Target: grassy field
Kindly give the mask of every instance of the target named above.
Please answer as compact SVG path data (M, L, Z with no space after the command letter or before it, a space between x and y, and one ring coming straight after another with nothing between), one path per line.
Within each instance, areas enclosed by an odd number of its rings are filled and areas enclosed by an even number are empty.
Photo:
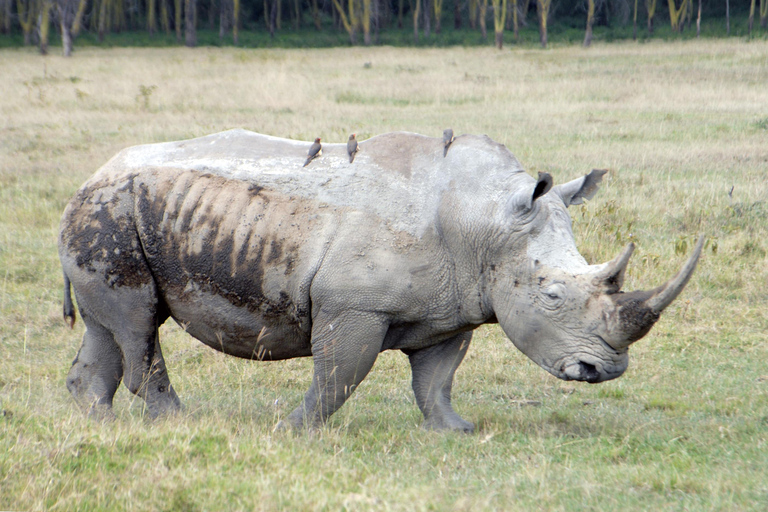
M81 49L70 59L37 56L32 48L0 50L0 510L767 510L768 498L768 43L730 40L601 45L538 50L357 48L328 50L160 49ZM495 326L480 328L454 385L454 407L479 428L475 436L421 431L405 355L386 352L354 396L318 434L273 433L273 425L299 403L312 375L310 359L261 364L229 358L205 347L168 323L160 332L171 379L187 409L181 416L150 424L143 416L142 403L121 387L115 401L116 421L104 425L83 418L63 383L82 336L82 321L69 331L61 318L62 282L55 244L60 213L79 185L118 150L129 145L194 137L236 126L283 137L341 142L353 131L361 139L394 129L437 135L450 126L459 133L485 133L508 146L532 173L547 171L560 183L602 166L612 171L593 202L571 210L577 244L591 263L612 258L631 239L638 244L625 287L656 287L678 269L699 232L710 240L691 283L648 336L632 347L630 368L622 378L598 385L560 382L520 355Z

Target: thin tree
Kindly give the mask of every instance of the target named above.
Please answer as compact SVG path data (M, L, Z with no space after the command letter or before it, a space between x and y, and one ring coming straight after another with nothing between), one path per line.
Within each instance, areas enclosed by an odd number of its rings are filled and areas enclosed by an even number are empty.
M83 25L83 18L87 5L87 0L79 0L78 7L71 25L71 34L73 39L78 36Z
M487 35L486 20L487 14L488 0L480 0L479 5L478 14L478 18L481 34L483 40L487 40Z
M11 8L12 0L3 0L2 17L2 25L0 29L4 34L9 34L11 30L12 22L12 12Z
M85 0L80 0L76 14L75 9L75 4L77 0L56 0L57 14L62 40L62 52L65 57L70 57L73 49L73 26L77 15L85 3Z
M32 30L34 26L35 16L37 10L35 0L17 0L17 10L18 20L23 31L24 43L25 47L31 45L32 41Z
M647 26L649 35L652 34L654 29L653 20L655 13L657 2L657 0L646 0L647 18Z
M371 37L371 26L372 4L372 0L362 0L362 11L361 22L363 30L364 38L364 43L366 46L370 46L372 42Z
M100 42L104 41L106 31L108 27L109 11L109 0L100 0L98 13L98 26L97 31L98 35L98 39Z
M147 0L147 28L150 35L154 35L156 28L156 18L155 14L156 10L156 0Z
M438 34L441 32L441 21L443 6L443 0L433 0L433 10L435 18L435 33Z
M511 6L513 25L512 24L513 31L513 38L515 42L519 42L519 13L518 0L512 0L512 6Z
M729 0L726 0L726 30L728 37L730 34L730 15Z
M633 40L637 40L637 20L638 4L638 0L634 0L634 4L633 25Z
M162 29L166 34L170 34L170 28L169 11L168 0L160 0L160 24Z
M320 31L322 29L321 22L320 14L317 0L311 0L311 7L313 20L316 30Z
M748 38L751 38L752 34L753 22L754 18L755 6L756 3L755 0L751 0L750 7L750 9L748 21Z
M431 7L430 0L423 0L423 28L425 38L429 38L431 34Z
M701 37L700 36L701 15L702 9L702 0L698 0L698 10L696 26L697 28L697 38Z
M537 0L539 21L540 36L540 40L542 48L546 48L548 42L547 33L547 20L552 0Z
M355 0L347 0L348 13L341 4L340 0L333 0L333 4L337 11L341 19L342 24L349 35L351 44L356 44L356 30L358 22L356 15L356 11Z
M503 34L507 13L507 0L493 0L493 7L495 39L495 44L498 49L502 49L503 43Z
M683 14L688 6L688 0L683 0L679 8L677 8L675 4L675 0L668 0L669 13L671 26L672 30L679 32L682 32L682 28Z
M768 0L760 0L760 10L759 8L760 16L760 24L763 29L768 28Z
M51 5L50 0L41 0L41 9L39 19L39 28L38 26L40 40L39 41L39 48L41 55L47 55L48 53L50 18Z
M591 44L592 38L592 28L594 20L595 6L595 0L588 0L587 19L585 34L585 37L583 42L583 46L588 48Z
M174 23L177 42L181 44L182 38L182 0L174 0Z
M469 24L471 29L473 30L477 28L477 21L479 6L479 0L469 0L468 6Z
M454 29L460 29L462 25L461 2L461 0L454 0Z
M232 0L232 23L233 39L233 43L236 47L239 43L239 31L241 3L240 0Z
M418 45L419 39L419 21L421 5L421 0L408 0L412 11L413 23L414 43Z
M221 0L219 8L219 39L223 40L225 36L229 29L230 21L232 17L230 10L233 4L228 0Z
M196 29L196 0L185 0L185 13L184 22L185 42L185 46L190 47L195 47L197 42Z

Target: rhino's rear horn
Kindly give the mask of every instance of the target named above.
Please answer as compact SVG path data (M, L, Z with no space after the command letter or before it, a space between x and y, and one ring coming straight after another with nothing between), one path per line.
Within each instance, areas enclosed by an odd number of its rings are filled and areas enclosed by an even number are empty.
M629 243L620 255L606 264L604 269L598 272L594 279L595 285L604 289L605 293L610 294L617 293L622 287L628 262L634 251L635 247L634 243Z
M692 254L684 266L673 278L663 285L649 291L637 291L613 295L614 302L617 307L619 331L611 338L624 340L620 343L612 343L613 346L619 344L626 346L646 335L657 320L664 309L681 293L693 274L704 244L705 237L701 236Z

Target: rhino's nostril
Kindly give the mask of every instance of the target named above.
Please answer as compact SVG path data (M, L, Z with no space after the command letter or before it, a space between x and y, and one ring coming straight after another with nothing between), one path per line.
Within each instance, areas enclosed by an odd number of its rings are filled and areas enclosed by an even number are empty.
M600 375L595 366L595 365L583 362L579 362L579 366L581 375L581 380L592 383L600 381Z

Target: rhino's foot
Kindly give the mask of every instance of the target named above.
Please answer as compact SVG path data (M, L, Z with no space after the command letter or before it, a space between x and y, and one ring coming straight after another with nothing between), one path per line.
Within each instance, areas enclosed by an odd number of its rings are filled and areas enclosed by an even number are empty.
M182 406L180 400L171 386L168 389L161 392L157 392L147 397L146 401L147 407L147 414L150 420L155 420L162 419L176 415L182 411Z
M107 423L113 422L116 418L111 405L105 404L95 404L88 408L87 409L87 415L89 419L94 420L98 422Z
M474 433L475 428L473 423L465 420L456 414L447 417L437 418L431 417L423 422L422 428L429 430L445 430L460 431L469 434Z

